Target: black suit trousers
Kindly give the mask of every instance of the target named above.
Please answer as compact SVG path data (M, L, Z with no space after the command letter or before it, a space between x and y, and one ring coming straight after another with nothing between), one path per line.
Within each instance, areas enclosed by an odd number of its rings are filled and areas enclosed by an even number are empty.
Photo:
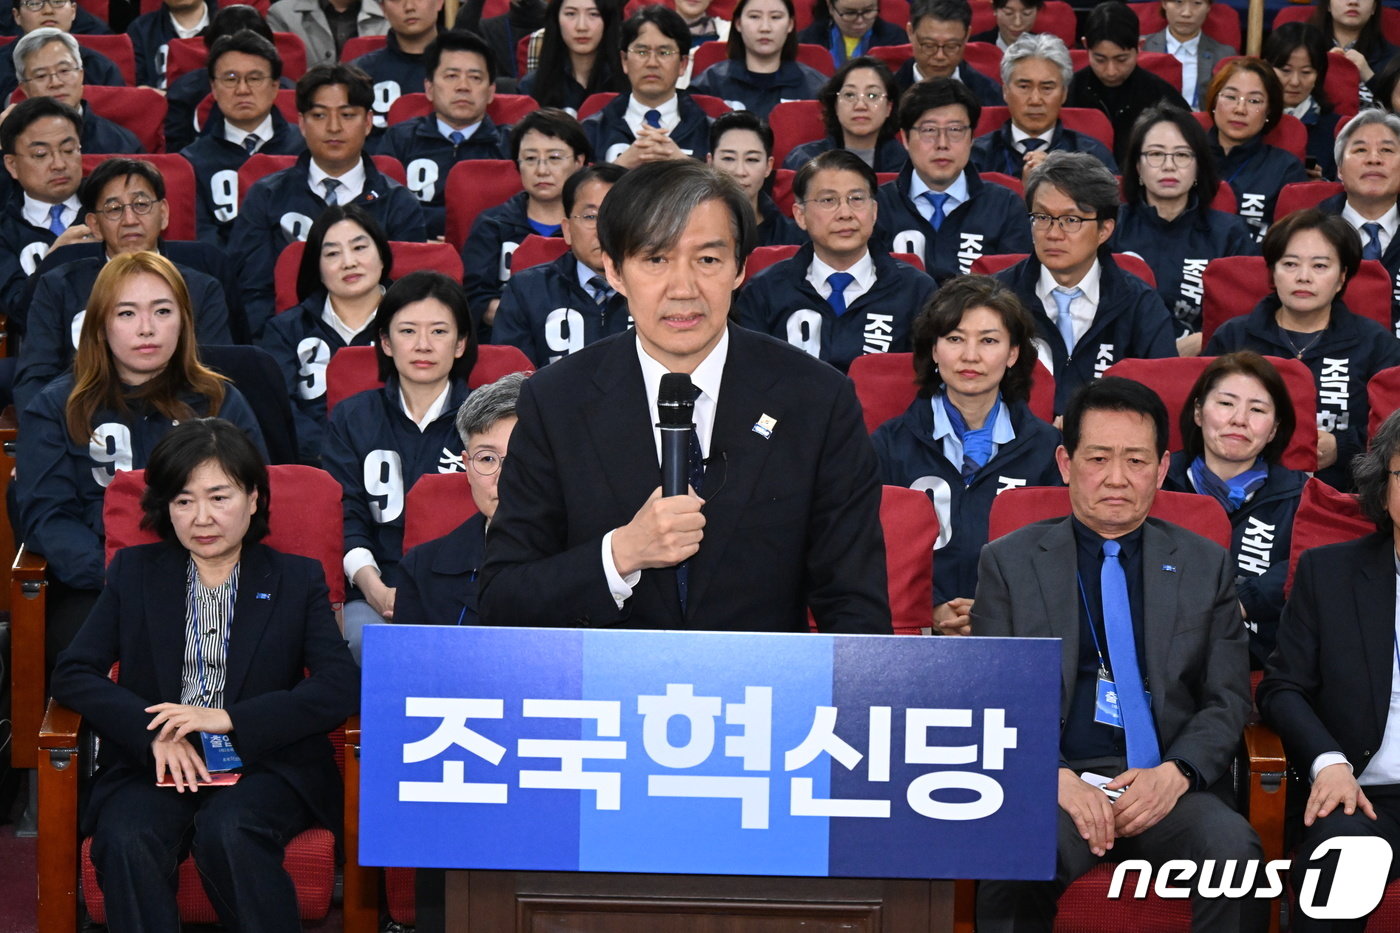
M1348 816L1339 806L1327 816L1315 820L1312 826L1303 828L1301 839L1293 858L1291 930L1295 933L1361 933L1366 927L1366 918L1351 921L1329 920L1315 920L1303 914L1297 903L1306 872L1311 868L1321 868L1322 873L1312 899L1319 904L1328 903L1333 869L1336 865L1336 856L1325 857L1313 863L1314 851L1327 840L1341 836L1376 836L1386 839L1394 854L1387 877L1388 881L1400 876L1400 785L1362 787L1375 810L1379 819L1373 820L1359 809Z
M240 933L296 933L302 929L294 887L282 864L286 843L310 824L313 816L294 789L278 775L264 771L247 774L235 785L183 793L147 782L129 782L116 791L104 807L95 832L91 853L106 904L108 929L113 932L180 933L176 894L179 862L192 851L204 889L226 929Z

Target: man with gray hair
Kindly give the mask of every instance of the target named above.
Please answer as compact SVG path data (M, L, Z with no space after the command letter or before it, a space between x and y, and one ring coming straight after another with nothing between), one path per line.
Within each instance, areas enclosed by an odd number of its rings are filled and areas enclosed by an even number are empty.
M753 210L733 179L695 160L671 160L633 168L615 184L599 210L598 227L608 284L627 298L635 329L600 341L545 367L524 385L481 585L481 615L486 624L801 632L808 630L807 608L824 632L891 633L879 510L880 488L876 459L849 379L797 348L730 324L730 305L755 239ZM676 462L666 455L656 423L686 400L694 400L686 453ZM658 461L680 466L686 493L663 495ZM659 406L657 393L672 389L678 405Z
M1400 193L1400 116L1378 109L1366 109L1345 124L1335 142L1335 158L1344 191L1321 202L1318 207L1325 212L1339 215L1356 229L1363 247L1362 258L1381 261L1392 282L1392 327L1400 321L1400 235L1400 211L1396 208Z
M477 512L447 535L418 545L407 552L401 561L392 622L410 624L478 624L477 578L484 561L486 531L496 512L498 500L497 488L501 467L507 457L510 438L517 422L516 409L521 387L529 374L518 371L473 391L458 409L455 424L463 444L462 457Z
M135 154L144 151L138 138L127 129L92 112L83 99L85 68L78 43L71 35L57 28L43 27L28 33L15 43L11 57L18 83L28 97L51 97L80 111L83 117L82 150L86 152L109 154Z
M1027 177L1025 197L1034 248L1033 255L996 275L1014 290L1037 323L1036 342L1042 361L1055 375L1057 416L1078 388L1098 378L1113 363L1126 358L1176 357L1172 318L1156 290L1118 266L1105 246L1114 231L1120 199L1117 178L1096 159L1085 153L1053 152Z
M74 27L80 17L87 19L89 26L93 18L89 13L80 10L74 1L62 6L50 0L12 0L13 17L16 29L15 36L21 37L42 28L54 28L68 34L90 30ZM116 64L104 54L80 46L79 53L86 83L107 86L125 86L126 82ZM15 66L11 55L0 55L0 100L8 101L17 85ZM105 24L101 24L100 32L106 32Z
M1105 142L1067 128L1060 123L1060 113L1065 103L1073 71L1069 53L1063 41L1054 35L1027 33L1012 44L1003 57L1001 67L1003 93L1011 117L1000 128L974 141L971 162L979 172L998 172L1024 179L1053 151L1084 152L1096 158L1111 172L1117 172L1117 165Z

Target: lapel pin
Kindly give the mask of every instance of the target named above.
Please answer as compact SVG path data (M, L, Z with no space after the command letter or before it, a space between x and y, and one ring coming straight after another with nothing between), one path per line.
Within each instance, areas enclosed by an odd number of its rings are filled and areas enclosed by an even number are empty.
M255 594L255 599L262 600L270 600L271 596L270 593L263 592L259 592Z
M773 430L777 423L777 419L765 413L761 415L757 422L752 426L752 431L766 439L770 438Z
M1175 573L1177 572L1177 568L1173 565L1169 564L1164 564L1161 569L1166 572Z

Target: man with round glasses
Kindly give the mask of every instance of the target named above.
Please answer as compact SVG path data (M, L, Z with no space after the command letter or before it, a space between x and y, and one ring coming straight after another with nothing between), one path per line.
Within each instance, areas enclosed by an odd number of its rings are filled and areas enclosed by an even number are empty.
M12 64L15 78L27 97L50 97L81 111L84 119L82 149L88 152L116 154L132 154L142 152L141 142L129 130L92 112L83 99L84 83L123 85L119 74L110 82L95 79L86 72L86 64L91 58L83 54L75 39L65 31L51 27L40 27L26 34L13 45L12 55L0 55L0 63ZM14 89L14 84L7 85L0 73L0 94L6 100Z
M76 259L46 272L41 270L28 310L26 329L17 367L14 395L17 410L22 410L47 384L71 366L89 295L104 264L117 255L142 251L162 252L161 236L170 219L163 177L150 163L128 158L111 158L100 164L84 181L80 193L88 227L103 243L103 255ZM176 261L175 265L185 281L194 310L196 339L200 345L232 343L227 299L218 279Z
M740 324L781 339L845 371L856 357L869 353L910 351L910 324L937 286L926 274L870 245L878 211L876 200L877 179L873 170L857 156L841 148L819 154L799 170L793 181L795 221L812 239L793 256L759 273L740 293L734 307Z
M623 23L621 39L621 67L629 82L630 93L620 94L603 108L583 121L583 127L597 158L631 168L646 162L670 160L688 156L703 160L708 153L710 117L676 84L688 66L691 41L690 30L677 12L661 5L645 6Z
M78 8L76 0L13 0L13 20L16 27L14 34L21 37L28 35L39 29L51 29L67 34L84 32L105 34L109 31L98 21L97 28L77 29L75 25L80 15L96 19ZM106 56L90 49L79 47L78 56L86 83L102 86L125 86L126 82L116 64ZM0 100L8 101L19 82L16 73L16 62L8 53L0 56ZM27 96L35 96L32 92L27 92Z
M938 281L970 272L972 262L984 255L1030 252L1030 232L1024 221L1024 208L1016 194L1004 186L985 181L969 163L973 143L971 135L983 109L969 86L946 76L919 82L902 95L898 117L909 162L897 179L880 187L877 240L890 251L914 253L922 258L926 271Z
M867 54L871 47L901 45L908 41L906 34L898 25L879 18L880 9L878 0L825 0L823 14L798 33L798 43L821 45L830 52L835 67L839 68L850 60Z
M1110 365L1124 358L1160 358L1177 356L1173 320L1156 290L1119 267L1106 248L1115 227L1119 204L1119 181L1096 158L1084 153L1053 152L1029 175L1025 196L1035 254L995 276L1013 289L1036 321L1039 358L1055 375L1055 413L1060 416L1075 390L1101 376Z
M300 130L288 122L275 105L283 64L273 43L249 29L217 38L206 61L215 107L210 113L200 137L180 152L193 167L196 179L196 219L199 239L222 247L226 246L238 211L238 169L254 154L299 155L306 147Z
M1002 93L996 83L970 66L963 58L972 22L972 9L966 0L914 0L906 30L913 54L895 74L896 82L902 93L918 82L936 78L953 78L968 86L980 103L987 106L999 106L1004 104Z

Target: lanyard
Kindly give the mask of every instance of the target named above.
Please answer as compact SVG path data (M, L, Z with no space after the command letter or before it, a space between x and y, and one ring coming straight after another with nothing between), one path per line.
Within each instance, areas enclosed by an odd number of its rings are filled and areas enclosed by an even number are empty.
M1088 619L1090 630L1101 671L1108 671L1102 648L1099 641L1094 623L1092 612L1082 580L1082 574L1077 572L1076 577L1083 605ZM1396 650L1400 653L1400 647Z
M1233 185L1234 181L1245 168L1247 168L1262 150L1262 146L1261 149L1252 154L1241 162L1241 164L1225 179L1228 184Z
M206 682L206 665L203 652L203 631L199 618L199 601L196 597L194 584L197 580L197 571L192 569L191 585L187 587L187 598L190 617L194 620L197 674L200 692L200 699L207 705L212 698ZM228 648L231 631L231 625L237 590L237 578L235 569L225 601L223 644L222 648L225 667L227 666Z

